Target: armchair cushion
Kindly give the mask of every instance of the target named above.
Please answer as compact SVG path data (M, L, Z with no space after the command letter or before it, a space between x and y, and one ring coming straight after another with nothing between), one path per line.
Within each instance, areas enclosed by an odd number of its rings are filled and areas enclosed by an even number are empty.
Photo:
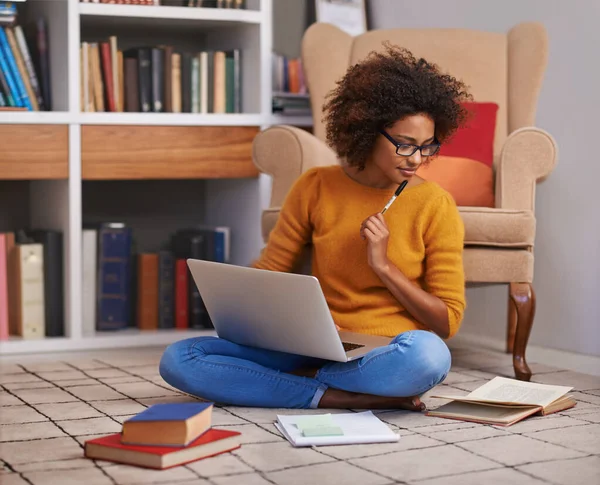
M536 222L533 212L528 210L516 210L478 207L459 207L459 211L465 226L465 247L473 246L505 248L519 248L528 249L534 246Z

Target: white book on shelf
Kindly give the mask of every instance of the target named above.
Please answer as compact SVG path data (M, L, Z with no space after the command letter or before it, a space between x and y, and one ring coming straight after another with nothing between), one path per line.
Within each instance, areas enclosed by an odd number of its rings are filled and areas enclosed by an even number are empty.
M200 112L204 114L208 113L208 54L205 50L199 54L200 66Z
M43 338L45 334L45 310L44 287L44 268L43 245L39 243L17 244L17 256L19 265L21 308L21 336L25 339L30 339Z
M384 423L370 411L356 413L332 414L318 415L277 415L276 428L296 447L359 444L394 442L399 441L399 435L395 433Z
M82 332L83 336L90 336L94 334L96 326L96 304L97 250L97 231L93 229L84 229L82 236L82 312Z

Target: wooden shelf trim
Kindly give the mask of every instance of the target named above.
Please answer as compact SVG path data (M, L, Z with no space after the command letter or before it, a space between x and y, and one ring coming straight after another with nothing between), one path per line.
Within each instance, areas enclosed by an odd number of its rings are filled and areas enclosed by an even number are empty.
M64 125L36 125L0 124L0 179L9 180L67 179L69 174L68 163L68 127Z
M86 125L81 127L82 175L83 180L123 180L146 179L237 178L258 177L258 171L252 161L252 142L259 130L257 127L185 126L112 126Z

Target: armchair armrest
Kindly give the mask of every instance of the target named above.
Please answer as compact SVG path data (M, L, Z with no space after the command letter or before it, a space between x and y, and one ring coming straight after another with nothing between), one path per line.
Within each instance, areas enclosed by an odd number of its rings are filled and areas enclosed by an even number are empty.
M261 171L272 176L272 186L270 206L275 207L281 206L289 190L294 182L301 174L314 167L321 166L335 165L339 163L334 152L325 144L309 133L301 129L284 125L269 128L256 136L253 143L253 160L256 167Z
M535 210L535 188L537 183L546 179L556 166L557 160L557 146L553 137L544 130L533 127L524 127L512 132L506 140L502 149L497 169L496 186L496 207L505 209Z

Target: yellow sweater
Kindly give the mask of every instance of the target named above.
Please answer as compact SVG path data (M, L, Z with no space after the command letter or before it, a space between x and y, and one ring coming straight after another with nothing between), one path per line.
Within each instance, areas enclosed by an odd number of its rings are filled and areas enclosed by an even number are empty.
M360 225L365 218L381 210L393 194L394 189L378 189L362 185L350 178L339 165L312 169L300 176L286 197L277 222L261 255L252 265L257 268L285 272L291 271L296 265L306 244L312 244L312 272L319 280L334 320L344 330L386 336L394 336L404 331L427 328L411 316L402 306L368 265L367 241L360 238ZM405 276L428 292L440 298L447 305L451 337L456 333L461 323L465 307L465 284L462 258L464 234L464 227L456 206L450 195L434 182L424 182L404 190L384 215L389 229L388 258Z

